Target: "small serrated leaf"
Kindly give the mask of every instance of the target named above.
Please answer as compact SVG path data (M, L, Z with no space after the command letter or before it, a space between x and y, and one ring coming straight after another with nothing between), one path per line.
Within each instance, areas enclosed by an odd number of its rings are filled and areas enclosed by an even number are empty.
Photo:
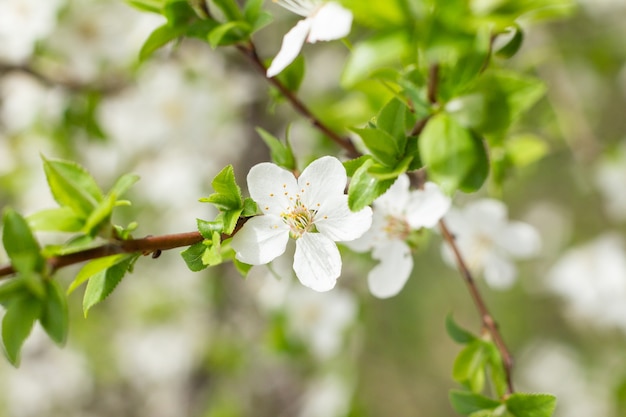
M360 136L365 145L376 159L385 166L393 167L397 164L404 151L404 146L400 149L396 139L388 133L382 130L375 128L367 128L363 129L356 128L351 129Z
M198 272L202 270L207 268L207 265L203 263L202 259L205 251L207 247L201 241L189 247L180 253L189 269L194 272Z
M196 219L197 223L197 227L199 232L205 239L211 239L214 232L222 233L224 229L224 223L221 221L208 221L200 219Z
M93 178L83 167L73 162L60 160L47 159L42 157L44 162L44 169L49 186L54 198L60 206L72 208L77 215L83 218L87 218L92 211L103 198L102 192Z
M507 398L505 402L508 411L515 417L551 417L556 407L556 397L550 394L532 393L514 393Z
M137 255L130 255L123 261L115 264L107 269L97 273L90 278L87 285L83 299L83 311L86 318L90 310L94 306L107 298L121 281L128 271L134 259L136 259Z
M77 216L73 210L69 207L60 207L56 208L42 210L30 215L26 218L28 223L33 230L41 231L74 232L79 232L82 228L84 224L84 220Z
M33 234L27 222L19 213L12 209L7 207L4 211L3 218L3 227L2 240L4 248L15 270L24 274L30 274L34 272L42 272L45 265L45 261L40 252L40 247Z
M95 275L115 265L125 261L133 255L125 254L116 254L91 261L84 265L68 288L67 293L70 294L83 283Z
M211 183L215 192L206 198L201 198L200 201L214 204L220 211L225 211L241 209L243 208L242 198L240 189L236 182L232 165L228 165L218 173Z
M288 144L284 144L277 138L265 130L257 126L256 130L270 150L270 157L274 163L290 171L294 170L295 166L295 159L292 150Z
M449 398L452 406L457 413L464 415L468 415L486 409L490 410L498 407L502 404L498 401L491 399L480 394L465 391L451 390L449 393Z

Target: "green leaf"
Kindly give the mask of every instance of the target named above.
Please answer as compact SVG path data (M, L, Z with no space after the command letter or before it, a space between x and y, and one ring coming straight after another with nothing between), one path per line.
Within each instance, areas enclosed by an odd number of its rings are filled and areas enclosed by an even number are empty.
M356 212L371 204L377 198L385 192L393 183L395 179L380 180L368 172L369 168L374 166L375 162L370 159L362 164L353 175L348 192L348 203L351 210Z
M113 186L107 194L114 195L118 198L127 192L140 178L138 175L132 174L126 174L119 177Z
M465 386L473 392L478 393L482 391L485 383L485 368L488 358L487 352L483 341L476 339L468 344L459 354L455 360L453 368L453 378L458 382Z
M250 217L255 215L259 212L258 207L256 203L252 198L248 197L246 198L245 198L243 203L244 207L241 216L246 217Z
M42 231L73 232L77 232L81 230L84 224L84 220L77 216L73 210L69 207L58 207L60 208L47 209L39 211L27 217L28 223L33 230Z
M15 270L23 274L32 274L34 271L38 273L44 271L45 261L40 252L40 247L26 221L19 213L10 208L5 208L3 216L3 226L2 241L6 252Z
M377 128L382 130L387 133L395 139L397 143L397 148L402 152L406 145L406 112L408 109L402 101L394 98L382 108L376 119L376 124Z
M0 303L3 307L7 308L10 303L15 299L21 296L28 295L29 291L23 278L19 276L18 278L12 279L0 285Z
M449 398L452 406L456 412L463 415L467 415L486 409L494 409L500 406L500 402L489 398L479 394L465 391L451 390L449 394Z
M256 130L270 150L270 155L273 162L278 165L288 170L293 171L295 168L295 159L291 148L288 143L284 144L277 138L262 128L258 127Z
M476 340L476 336L467 331L459 326L453 319L452 314L448 314L446 317L446 329L449 336L456 342L462 344L467 344L475 340Z
M507 398L505 402L507 409L514 417L551 417L556 407L556 396L545 394L514 393Z
M449 194L459 189L465 192L472 192L478 190L487 178L489 170L489 162L485 147L481 139L447 115L442 113L435 116L430 119L419 138L419 151L423 162L427 167L429 176L440 185L443 190Z
M220 25L211 30L208 36L208 41L213 48L217 48L219 46L230 45L238 42L244 39L251 31L251 27L247 22L241 21L231 21Z
M252 265L244 263L234 258L233 259L233 263L239 273L245 278L252 267Z
M212 239L214 232L222 233L224 229L224 225L222 221L208 221L200 219L196 219L197 223L197 227L199 232L205 239Z
M498 57L505 58L510 58L516 54L520 48L523 42L524 38L524 33L519 25L516 24L508 29L512 34L505 44L502 45L495 53Z
M216 192L208 197L200 199L201 202L206 202L214 204L220 211L238 210L243 208L241 193L240 189L236 182L232 165L228 165L214 178L211 184L213 188Z
M82 230L87 235L93 237L97 235L104 224L109 222L112 212L116 202L116 197L113 193L112 195L107 195L93 210L86 220Z
M25 340L30 334L35 321L40 317L42 308L41 303L38 299L30 295L26 295L13 300L9 305L2 322L2 337L6 355L11 364L15 366L19 366L20 354L21 348Z
M89 279L83 299L83 311L86 318L90 310L94 306L108 297L125 276L137 255L127 255L127 258L121 262L119 262L105 270L98 272Z
M58 160L50 160L43 157L44 165L44 169L50 189L54 198L60 206L72 208L76 214L82 218L87 218L92 211L103 198L101 191L92 176L81 166L73 162Z
M382 130L374 128L364 128L366 129L353 128L352 130L361 137L365 145L375 158L382 164L393 168L398 162L404 151L404 147L400 148L398 143L395 138L388 133Z
M413 157L411 156L407 156L394 167L387 167L374 164L368 171L372 176L380 180L386 180L390 179L395 181L396 178L407 171L412 161Z
M83 283L92 277L116 265L128 260L132 255L122 253L101 258L91 261L84 265L78 273L73 281L68 288L67 293L70 294Z
M224 225L224 233L228 235L232 234L235 228L243 210L243 208L239 209L226 211L220 213L220 215Z
M146 40L140 49L139 56L140 61L144 61L153 55L156 51L170 42L184 35L187 29L185 26L172 26L169 24L164 24L153 31Z
M195 12L187 0L167 0L162 10L163 15L165 16L170 26L174 27L179 26L183 26L194 20L197 16Z
M243 16L235 0L213 0L216 6L220 8L224 14L226 18L230 21L234 21L242 19Z
M530 134L520 134L509 138L505 143L505 149L508 159L517 167L523 167L531 164L541 159L549 152L549 148L545 140L537 136Z
M534 105L545 94L545 86L539 79L509 71L500 70L486 73L479 79L473 91L482 94L485 100L485 107L484 114L489 116L484 118L483 123L478 127L481 132L498 136L507 130L513 122Z
M210 244L205 244L206 249L205 250L202 257L202 264L210 266L214 266L222 263L221 248L221 242L220 235L218 232L214 232Z
M46 280L46 286L47 292L45 300L43 302L43 308L40 320L41 325L54 342L61 346L65 344L67 338L69 323L67 300L66 296L57 282L52 280Z
M206 247L203 242L199 242L182 251L181 255L188 267L191 271L196 272L206 269L207 265L203 263L202 259L205 251Z
M128 4L140 10L155 13L160 14L163 7L163 0L125 0Z
M367 161L372 159L371 155L364 155L357 158L343 162L344 167L346 171L348 177L353 177L356 171Z

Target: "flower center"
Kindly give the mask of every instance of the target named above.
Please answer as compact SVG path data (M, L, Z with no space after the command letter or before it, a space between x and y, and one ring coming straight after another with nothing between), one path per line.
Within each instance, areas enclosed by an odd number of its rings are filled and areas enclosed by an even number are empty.
M411 230L410 226L407 221L403 218L388 215L386 218L386 224L384 230L387 234L389 238L393 239L406 240L410 234Z
M317 212L316 210L310 210L301 203L300 199L297 199L294 206L290 207L289 211L285 213L281 213L281 219L290 227L290 236L294 239L300 238L304 233L312 231L314 228L314 219Z

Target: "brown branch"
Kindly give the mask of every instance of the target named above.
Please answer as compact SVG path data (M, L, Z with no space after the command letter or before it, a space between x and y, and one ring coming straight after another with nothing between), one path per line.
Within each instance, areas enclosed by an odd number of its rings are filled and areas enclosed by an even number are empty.
M243 54L248 57L255 67L271 85L278 89L281 93L298 113L310 122L315 128L328 137L334 142L346 151L349 157L354 158L360 155L360 154L349 137L344 137L336 132L314 115L310 109L300 100L294 92L289 89L276 77L269 78L266 74L267 69L257 53L254 44L250 42L246 45L237 45L237 49Z
M458 269L467 285L470 294L480 315L483 327L488 331L492 339L499 351L502 358L506 378L507 388L507 394L512 394L514 390L512 379L513 358L508 349L498 328L497 324L490 313L477 287L474 279L461 254L455 239L444 221L440 220L439 225L443 238L452 250L457 264Z

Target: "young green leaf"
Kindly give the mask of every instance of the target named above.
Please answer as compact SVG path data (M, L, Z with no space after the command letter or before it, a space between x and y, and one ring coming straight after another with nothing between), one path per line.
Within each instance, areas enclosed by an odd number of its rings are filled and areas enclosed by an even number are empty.
M514 417L551 417L556 407L556 396L545 394L514 393L507 398L505 402L507 409Z
M398 163L404 152L404 144L402 144L402 148L400 148L401 143L388 133L380 129L374 128L366 128L362 129L358 128L351 129L362 138L363 142L377 160L384 165L389 167L393 167Z
M68 288L67 293L70 294L83 283L97 274L120 263L125 262L131 255L122 253L101 258L91 261L84 265Z
M72 208L77 215L83 218L87 218L91 212L103 198L101 191L92 176L81 166L73 162L58 160L52 160L43 158L44 164L44 169L49 186L54 198L61 207L66 206Z
M205 246L206 248L202 257L202 264L209 266L214 266L222 263L221 248L221 242L220 235L218 232L214 232L210 244Z
M169 25L173 27L180 26L184 26L192 20L197 17L195 12L187 0L166 0L165 4L162 10L163 15L166 17Z
M2 323L2 337L6 355L12 365L19 366L20 352L21 348L25 340L29 335L36 320L40 317L42 308L40 300L30 295L25 295L14 300L8 305L8 309L4 316Z
M84 220L77 216L71 208L67 207L57 207L59 208L46 209L39 211L27 217L27 221L29 225L33 230L42 231L46 231L69 232L67 233L77 232L81 230L84 224Z
M26 221L19 213L10 208L5 208L3 216L3 226L2 241L6 252L14 268L19 272L25 274L29 274L35 272L42 272L45 265L45 261L40 252L40 247Z
M216 219L221 219L224 225L224 230L222 231L226 234L232 234L236 226L243 211L243 208L240 209L225 211L220 214Z
M0 285L0 304L6 309L13 300L29 293L28 289L23 278L19 276L18 278L12 279Z
M406 145L406 112L408 109L406 105L399 100L394 98L382 108L376 119L376 124L377 128L382 130L387 133L395 139L397 143L397 148L402 151Z
M459 354L455 360L453 368L453 378L475 393L480 393L484 387L485 379L485 367L488 359L483 340L477 339L468 344Z
M248 23L244 21L231 21L217 26L208 33L208 41L213 48L217 48L219 46L230 45L238 42L244 39L250 33L252 29Z
M370 174L367 170L376 165L373 160L369 159L361 165L354 174L350 182L350 186L348 192L348 202L349 206L352 211L359 211L370 204L387 190L393 183L396 179L391 179L381 180Z
M452 314L448 314L446 317L446 329L449 336L456 342L462 344L467 344L475 340L477 336L475 336L466 330L460 327L453 319Z
M248 197L244 199L243 206L244 204L243 210L241 214L244 217L250 217L255 215L259 212L258 207L256 203L252 198Z
M458 189L468 193L478 190L487 178L489 170L489 162L485 147L481 139L471 131L463 127L448 115L442 113L435 116L429 120L420 137L418 144L421 158L428 169L429 176L440 185L443 190L450 194Z
M451 390L449 394L449 398L452 406L456 412L463 415L467 415L486 409L490 410L498 407L502 404L498 401L491 399L480 394L465 391Z
M222 233L224 229L224 225L222 221L208 221L200 219L196 219L197 225L198 230L202 236L206 239L212 239L214 232Z
M94 306L108 297L126 274L135 259L138 255L127 255L126 259L117 263L105 270L100 271L91 277L88 282L83 299L83 311L86 318L90 310Z
M42 310L40 320L41 325L54 342L61 346L65 344L67 338L69 322L68 309L66 296L57 282L53 280L46 280L46 288L47 292L46 297L42 304Z
M503 45L496 50L495 54L499 57L507 59L510 58L516 54L520 48L523 42L524 38L524 33L519 25L516 24L509 28L508 29L509 32L512 32L509 38ZM502 35L508 35L507 33Z
M174 40L184 35L187 29L185 26L172 26L169 24L164 24L153 31L146 40L142 46L139 53L139 60L144 61L151 57L156 51Z
M203 242L199 242L182 251L181 255L190 270L194 272L197 272L207 268L207 265L203 263L202 259L207 248Z
M298 91L302 82L304 78L306 68L305 63L304 57L300 55L280 73L276 76L278 79L289 91L296 92Z
M233 21L242 19L242 14L235 0L212 0L218 8L219 7L229 21Z
M215 192L206 198L201 198L200 201L214 204L220 211L238 210L243 208L242 198L240 189L236 182L232 165L228 165L214 178L211 184Z
M295 169L295 159L291 148L288 143L284 144L277 138L268 132L258 126L256 130L270 150L270 154L271 158L274 163L291 171Z

